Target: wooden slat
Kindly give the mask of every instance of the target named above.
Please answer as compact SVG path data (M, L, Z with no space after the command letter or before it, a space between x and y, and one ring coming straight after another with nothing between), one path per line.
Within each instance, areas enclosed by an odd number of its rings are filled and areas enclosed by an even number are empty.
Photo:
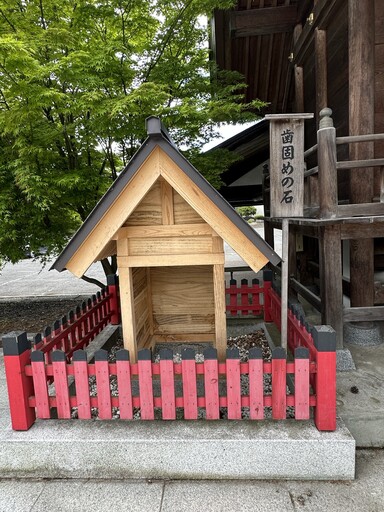
M123 267L146 267L179 266L202 265L211 265L220 264L224 265L225 260L223 254L194 254L178 255L172 254L174 255L158 255L154 256L150 255L140 256L118 257L118 265L120 269Z
M212 236L202 236L198 237L184 237L180 238L174 237L167 237L147 239L139 238L129 238L129 255L134 256L150 256L152 257L158 255L184 255L209 254L213 252L212 247Z
M74 353L73 357L74 373L76 390L76 394L78 413L78 419L91 419L90 391L89 390L88 365L86 351L80 350Z
M162 223L165 225L170 225L174 224L174 220L173 197L173 190L171 186L165 181L161 179L161 196L162 218Z
M238 420L241 419L241 395L240 372L240 358L238 349L236 350L227 350L226 369L227 391L227 401L228 419Z
M272 419L286 419L286 351L279 347L272 350Z
M162 349L160 352L160 374L161 396L162 419L167 420L171 420L176 419L175 396L173 352L168 349Z
M264 400L263 398L264 394L263 371L263 360L262 353L260 348L255 347L250 350L249 355L249 387L250 409L250 419L264 419Z
M116 353L116 369L119 398L119 402L120 418L129 420L133 419L132 387L131 386L131 371L129 357L129 352L125 350L121 350Z
M146 420L154 420L154 399L153 395L152 372L151 352L146 349L139 351L138 356L139 379L140 401L141 419Z
M370 134L358 135L339 137L336 138L336 144L338 145L350 143L366 142L373 141L379 141L384 140L384 133L378 133L376 134Z
M50 419L50 411L47 378L45 367L44 354L39 351L36 352L32 352L31 357L32 362L31 363L32 368L33 384L36 403L36 417L42 419Z
M198 412L197 407L197 394L196 373L195 352L191 349L185 349L182 354L182 383L183 391L184 413L184 419L189 420L197 419Z
M309 403L309 396L310 392L309 385L309 353L308 349L301 347L295 349L295 372L294 376L295 388L295 419L300 420L306 420L310 418Z
M53 372L56 396L57 412L59 419L71 419L71 412L68 383L67 366L65 355L63 352L57 350L52 353L52 360Z
M112 419L112 410L110 386L109 372L108 353L104 350L100 350L95 353L95 368L97 392L97 403L99 419Z
M123 227L119 229L115 236L116 239L125 238L150 238L173 237L195 237L212 235L215 233L207 223L199 223L197 224L182 224L151 226L141 226L139 227L135 226Z
M219 397L218 382L219 378L218 369L217 351L214 349L208 349L204 351L204 381L205 397L206 419L209 420L215 420L220 418L219 410Z
M384 203L362 203L358 204L338 205L338 216L340 217L359 216L364 215L362 216L379 215L384 215Z

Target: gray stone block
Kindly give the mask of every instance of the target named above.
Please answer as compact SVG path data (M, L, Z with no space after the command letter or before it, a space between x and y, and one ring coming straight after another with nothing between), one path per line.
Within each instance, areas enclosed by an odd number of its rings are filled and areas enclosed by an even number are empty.
M336 432L319 432L311 422L285 421L211 421L140 422L108 421L50 421L38 421L28 432L14 432L6 429L0 436L2 455L0 459L0 474L10 477L61 478L107 478L200 479L292 479L341 480L354 479L355 441L340 420Z
M375 346L379 345L384 342L384 340L380 332L379 324L375 323L371 323L368 325L364 325L356 323L346 323L344 326L344 341L349 344L365 346Z
M340 349L336 351L336 357L337 371L347 371L356 370L356 367L351 354L350 350L346 349Z

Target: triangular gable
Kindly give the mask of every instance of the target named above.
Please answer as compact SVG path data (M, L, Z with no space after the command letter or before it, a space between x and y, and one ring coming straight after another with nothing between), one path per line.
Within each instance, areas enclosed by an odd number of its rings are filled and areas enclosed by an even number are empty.
M280 258L272 249L235 211L222 197L180 153L175 147L164 130L159 119L152 117L147 120L148 138L118 178L103 197L55 262L52 267L60 271L66 268L80 278L94 261L113 254L115 250L114 238L118 230L132 214L154 184L161 176L198 214L224 240L239 254L250 267L257 271L269 261L276 265L280 262Z

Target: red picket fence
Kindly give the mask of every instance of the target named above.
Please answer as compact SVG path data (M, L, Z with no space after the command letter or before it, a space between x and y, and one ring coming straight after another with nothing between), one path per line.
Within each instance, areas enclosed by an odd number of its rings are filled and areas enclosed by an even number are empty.
M316 378L311 378L310 383L317 397L317 406L315 410L315 423L319 430L336 430L336 334L333 328L329 326L322 326L310 327L298 314L294 307L288 309L288 322L287 345L292 353L300 347L304 347L308 349L311 362L315 362L317 369ZM281 331L281 300L278 294L274 289L270 288L268 292L269 298L269 309L264 316L269 316Z
M249 408L249 419L264 419L266 407L272 407L272 419L286 419L286 407L294 407L294 419L308 419L313 407L315 424L319 430L336 430L336 377L335 332L327 326L313 327L311 334L291 310L289 316L288 345L294 355L294 362L287 362L285 351L280 348L274 349L272 362L263 362L260 349L251 349L248 362L240 362L238 351L228 350L226 362L219 364L215 348L204 351L204 363L195 363L195 353L190 349L184 351L181 363L174 363L172 351L162 350L159 363L152 363L149 350L140 351L138 363L130 364L128 351L122 350L117 353L116 363L109 363L106 351L97 351L94 364L88 364L83 348L109 323L119 323L117 282L113 279L106 290L55 325L53 331L46 330L42 336L35 338L34 351L25 333L18 336L3 337L4 359L12 423L14 430L28 430L37 418L50 418L54 407L59 418L71 418L71 408L77 407L80 420L90 418L92 407L97 407L99 419L111 419L113 407L119 407L120 419L133 419L133 408L140 408L141 419L154 419L154 410L158 408L163 419L176 419L176 408L182 408L184 419L197 419L197 409L203 408L207 419L220 419L220 408L227 408L228 419L242 419L242 408ZM271 287L271 273L265 272L262 304L253 301L248 307L241 298L240 311L264 311L264 321L274 321L279 326L281 305L279 296ZM287 394L286 382L287 374L294 374L295 394ZM271 374L271 394L265 394L263 382L266 374ZM91 396L89 382L91 375L96 377L97 396ZM111 376L117 380L118 395L111 396L110 385ZM155 380L160 382L161 395L153 394ZM205 384L203 394L197 392L200 380ZM244 285L243 295L251 298ZM181 392L175 392L182 380ZM244 375L248 383L244 392L244 381ZM69 391L69 382L75 383Z
M233 317L238 315L242 316L246 316L250 315L254 316L258 316L262 314L264 309L263 304L261 304L261 297L264 293L264 287L260 287L258 279L253 279L250 286L247 279L242 279L240 287L237 286L237 281L231 278L229 287L226 290L226 306L227 316Z
M81 305L60 319L55 321L52 328L49 326L44 329L43 333L39 333L34 337L33 344L33 350L39 350L46 355L44 359L46 363L50 363L53 350L62 350L69 361L75 351L85 347L110 323L115 324L119 324L118 290L118 286L116 276L108 276L108 283L107 287L98 292Z
M14 343L14 352L26 349L17 357L7 354L5 360L7 379L11 378L23 400L19 400L19 407L12 413L12 425L15 430L26 430L33 424L35 418L47 419L51 417L52 409L56 408L58 418L71 419L72 407L77 407L79 419L91 419L91 407L98 408L98 419L112 419L112 407L119 407L120 419L133 419L134 408L139 408L141 420L151 420L155 419L155 409L159 408L163 420L176 419L176 408L182 408L184 419L192 420L198 418L198 408L204 408L206 420L220 419L220 408L226 408L228 419L241 420L243 408L249 408L249 418L253 420L265 419L265 407L271 407L272 419L286 419L287 407L294 407L294 417L298 420L310 419L310 407L316 408L318 398L310 392L309 374L316 375L318 370L315 364L309 362L309 351L305 348L297 348L293 362L287 362L285 350L279 348L273 349L271 362L263 362L261 348L250 349L248 362L241 363L238 349L228 349L226 363L218 363L216 349L210 348L204 351L204 363L195 363L195 352L191 349L184 350L181 363L174 363L172 350L167 349L160 351L160 363L152 363L150 350L139 351L138 363L130 364L128 350L118 350L115 363L109 363L107 351L96 351L94 364L87 364L85 350L75 351L72 362L68 363L64 352L59 350L52 352L52 362L47 365L43 351L30 351L26 337L21 335ZM295 394L287 396L286 374L294 374ZM267 373L272 375L272 394L266 394L264 390L264 377ZM97 396L90 397L89 376L96 376ZM110 376L116 376L118 393L111 397ZM76 394L70 393L68 382L70 375L74 379ZM154 396L154 380L160 382L160 396ZM198 396L198 380L203 379L204 395ZM55 395L49 394L48 385L51 378L54 385ZM244 374L248 380L245 393L241 386ZM138 395L133 392L133 383L138 380ZM180 396L175 391L181 379ZM17 369L22 371L18 372L14 363L17 359Z

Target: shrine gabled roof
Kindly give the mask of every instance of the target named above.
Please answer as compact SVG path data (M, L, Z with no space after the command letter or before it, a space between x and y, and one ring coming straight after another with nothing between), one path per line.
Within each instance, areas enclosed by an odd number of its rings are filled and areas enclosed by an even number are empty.
M100 222L117 199L130 183L156 148L160 148L176 165L231 222L234 228L240 231L257 249L265 258L276 266L282 260L255 230L245 221L219 193L191 164L178 150L159 118L151 116L146 120L147 132L147 138L119 176L97 204L93 210L53 264L51 268L60 271L65 270L70 260L87 240L89 236L97 227ZM98 254L102 254L106 246L112 238L106 238L103 247L98 247ZM93 260L85 262L86 270L93 262ZM239 250L234 249L241 257L241 246ZM222 235L223 240L227 238Z

